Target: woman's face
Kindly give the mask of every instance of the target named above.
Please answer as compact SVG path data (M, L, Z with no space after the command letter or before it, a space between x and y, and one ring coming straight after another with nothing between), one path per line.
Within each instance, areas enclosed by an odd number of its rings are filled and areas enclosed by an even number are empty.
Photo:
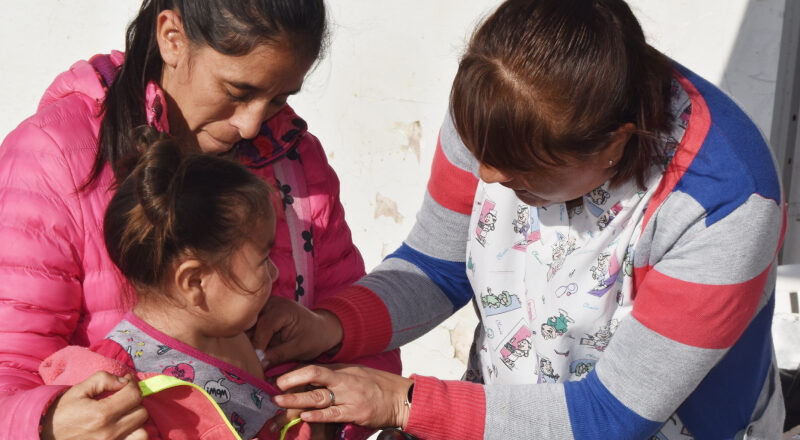
M274 115L286 104L287 98L299 91L312 62L299 58L282 44L258 46L246 55L240 56L225 55L207 46L186 49L172 66L165 62L161 84L168 101L168 117L172 135L191 148L196 148L205 153L222 153L231 149L238 141L255 137L262 123Z
M598 154L581 161L573 160L562 166L542 168L536 172L522 173L504 172L482 163L479 168L480 179L488 183L498 183L513 190L519 200L531 206L538 207L546 206L555 203L561 203L576 199L598 187L611 178L616 173L603 154Z

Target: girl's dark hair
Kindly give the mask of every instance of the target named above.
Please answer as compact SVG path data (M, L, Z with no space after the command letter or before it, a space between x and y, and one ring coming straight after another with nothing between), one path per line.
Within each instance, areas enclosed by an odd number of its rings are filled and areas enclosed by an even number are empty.
M615 131L624 123L632 122L636 129L616 167L617 173L610 182L615 185L634 177L641 187L647 171L659 155L658 134L672 127L668 112L673 66L668 58L646 43L641 27L626 3L621 0L507 0L475 32L460 63L451 93L451 112L458 135L479 161L505 172L529 172L545 166L559 166L567 157L580 158L603 149Z
M131 173L121 184L109 204L104 219L104 238L109 255L125 277L141 292L163 285L176 256L192 256L202 260L234 281L228 262L229 258L244 242L245 238L275 216L272 204L272 191L268 184L234 161L216 156L196 153L184 155L174 140L148 127L139 128L133 138L134 143L142 152L141 158Z
M106 162L110 163L117 181L124 179L126 170L118 168L118 161L136 152L129 135L134 128L146 124L145 89L149 80L160 81L163 62L159 50L156 37L158 14L164 10L171 9L179 13L183 27L190 42L198 46L206 45L225 55L244 55L261 44L287 44L298 57L316 61L321 57L327 41L327 21L324 0L144 0L137 16L127 28L125 59L108 90L102 107L103 117L99 134L99 148L91 173L82 188L88 187L99 175Z

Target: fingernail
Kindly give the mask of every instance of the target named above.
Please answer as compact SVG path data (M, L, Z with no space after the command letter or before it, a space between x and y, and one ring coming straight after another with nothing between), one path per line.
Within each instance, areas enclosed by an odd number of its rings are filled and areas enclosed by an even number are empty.
M126 377L117 377L118 381L122 383L128 383L129 381L130 380Z

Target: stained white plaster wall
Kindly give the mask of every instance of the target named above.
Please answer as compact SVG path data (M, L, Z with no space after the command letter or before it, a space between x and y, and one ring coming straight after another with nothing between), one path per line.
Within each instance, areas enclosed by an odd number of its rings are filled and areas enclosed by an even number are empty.
M355 240L370 269L399 245L412 226L424 193L439 126L446 108L449 88L464 42L481 16L500 2L496 0L330 0L333 42L327 57L308 80L302 93L290 101L325 145L330 162L340 175L342 199ZM770 126L784 0L630 0L633 7L653 45L733 94L765 132ZM139 7L138 0L3 0L0 6L5 25L0 26L0 118L0 139L35 110L39 97L52 78L76 60L123 46L124 27ZM468 306L461 314L405 350L406 372L417 371L456 378L464 368L458 358L470 338L475 316Z

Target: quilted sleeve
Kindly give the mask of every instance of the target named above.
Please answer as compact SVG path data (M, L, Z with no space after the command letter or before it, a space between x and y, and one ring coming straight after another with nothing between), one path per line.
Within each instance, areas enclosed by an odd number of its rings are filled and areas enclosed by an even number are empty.
M0 438L38 438L40 419L47 406L65 387L45 386L36 371L44 358L67 345L81 315L82 305L81 267L80 262L81 226L77 220L78 206L74 181L63 155L50 137L39 127L29 121L22 124L7 137L0 148L0 342Z

